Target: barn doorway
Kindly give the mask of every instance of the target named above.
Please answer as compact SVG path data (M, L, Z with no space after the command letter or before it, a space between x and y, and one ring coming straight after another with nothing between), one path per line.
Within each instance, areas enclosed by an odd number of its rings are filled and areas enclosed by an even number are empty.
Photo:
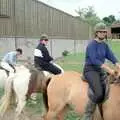
M113 27L112 29L111 27L112 38L115 39L120 39L120 27Z

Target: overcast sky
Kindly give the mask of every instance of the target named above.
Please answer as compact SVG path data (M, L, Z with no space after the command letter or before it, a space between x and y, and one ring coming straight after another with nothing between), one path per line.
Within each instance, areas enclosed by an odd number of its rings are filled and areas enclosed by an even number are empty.
M49 5L64 11L73 15L75 16L78 14L74 11L77 10L78 10L79 6L81 8L87 8L89 6L93 6L97 14L100 18L102 18L111 14L115 15L118 18L120 18L120 0L38 0L41 1Z

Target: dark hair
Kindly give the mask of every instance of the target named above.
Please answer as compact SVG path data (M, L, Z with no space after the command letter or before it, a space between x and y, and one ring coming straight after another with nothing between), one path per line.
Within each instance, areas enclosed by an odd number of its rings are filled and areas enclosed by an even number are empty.
M15 50L21 54L23 53L22 49L20 48L18 48Z
M97 35L96 33L97 33L96 31L94 36L96 39ZM108 36L106 34L105 38L107 41Z
M44 41L42 40L48 41L48 39L40 39L40 41Z

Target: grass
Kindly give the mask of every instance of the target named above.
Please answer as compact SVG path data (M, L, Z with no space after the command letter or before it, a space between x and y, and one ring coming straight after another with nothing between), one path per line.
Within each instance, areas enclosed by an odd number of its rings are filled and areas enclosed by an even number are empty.
M112 41L109 41L108 43L111 48L113 52L114 54L115 52L115 54L120 61L120 41L114 41L116 42Z
M82 72L83 70L85 55L85 53L76 53L78 54L73 54L69 55L58 61L58 63L65 71L70 70L79 71L77 72ZM118 58L119 61L120 59L120 41L108 41L108 44L117 58Z
M38 113L38 114L43 112L44 111L44 107L42 99L42 94L41 93L37 95L37 97L36 101L33 101L33 102L29 99L26 105L26 107L32 109L33 113L34 115L34 113ZM34 102L37 102L37 104L34 104Z
M72 54L65 57L61 60L58 61L58 64L66 71L71 70L81 72L79 71L83 71L82 70L84 63L85 54L83 53L75 53L77 54Z

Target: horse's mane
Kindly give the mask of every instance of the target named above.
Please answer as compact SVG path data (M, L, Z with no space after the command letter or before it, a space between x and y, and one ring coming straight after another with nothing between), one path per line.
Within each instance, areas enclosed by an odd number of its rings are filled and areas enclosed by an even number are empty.
M118 75L117 77L118 72L115 71L115 75L107 75L107 78L110 83L111 84L120 85L120 76Z

